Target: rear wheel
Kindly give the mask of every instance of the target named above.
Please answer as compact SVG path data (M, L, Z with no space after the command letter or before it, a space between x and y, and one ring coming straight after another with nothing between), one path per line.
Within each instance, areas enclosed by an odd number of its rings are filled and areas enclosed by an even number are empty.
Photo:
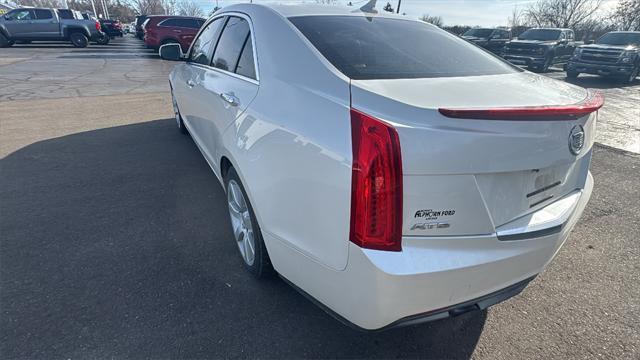
M96 43L100 45L105 45L109 44L110 40L110 37L105 34L105 35L100 36L97 40Z
M11 41L5 37L1 32L0 35L0 48L3 48L12 46L14 43L15 42Z
M232 166L228 171L225 177L225 186L227 194L228 205L234 238L246 267L256 278L261 278L273 274L273 269L256 218L243 186L234 168Z
M163 45L170 44L175 44L179 42L173 39L167 39L162 41L161 46Z
M566 77L569 79L576 79L580 74L579 72L573 71L567 71L566 73Z
M87 36L82 33L78 32L75 32L70 35L70 40L73 46L79 48L84 48L88 46L89 42Z
M177 102L172 91L172 102L174 113L178 128L182 134L188 134L188 130L186 128L182 118L180 114Z

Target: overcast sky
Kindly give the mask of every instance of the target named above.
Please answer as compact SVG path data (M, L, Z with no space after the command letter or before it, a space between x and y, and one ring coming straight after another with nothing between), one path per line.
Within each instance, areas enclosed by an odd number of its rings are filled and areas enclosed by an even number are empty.
M515 6L522 8L537 0L402 0L401 11L412 17L419 17L426 14L442 16L446 25L469 25L492 26L507 25L507 20ZM302 3L315 3L315 0L254 0L254 3L285 3L289 4ZM215 5L215 0L196 0L208 14ZM236 3L249 2L238 0L219 0L219 5L224 6ZM619 0L606 0L604 8L608 10L613 9ZM354 5L363 4L369 0L351 0ZM384 6L388 0L378 0L378 8ZM395 9L399 0L389 0ZM345 4L350 0L337 0L341 4Z

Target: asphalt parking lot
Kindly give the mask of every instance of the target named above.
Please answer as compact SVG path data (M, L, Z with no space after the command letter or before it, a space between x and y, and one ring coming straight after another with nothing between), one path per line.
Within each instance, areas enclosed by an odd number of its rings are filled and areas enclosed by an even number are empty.
M578 78L577 85L602 88L608 101L600 116L597 141L592 167L596 187L585 214L554 262L519 296L482 312L469 313L456 318L380 333L359 333L340 324L279 279L258 282L244 270L231 234L223 191L189 136L180 135L172 118L167 76L174 63L163 61L131 36L104 46L91 46L85 49L49 44L20 45L0 51L0 302L0 358L466 358L489 359L538 358L640 358L640 104L640 80L626 87L594 77ZM560 70L548 75L563 80Z

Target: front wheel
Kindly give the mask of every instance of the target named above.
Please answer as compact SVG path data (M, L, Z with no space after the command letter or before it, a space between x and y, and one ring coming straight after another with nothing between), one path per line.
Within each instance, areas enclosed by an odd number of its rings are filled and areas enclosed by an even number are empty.
M187 130L183 120L179 111L178 105L172 90L172 102L174 113L178 128L182 134L188 134L188 130Z
M629 75L621 79L624 84L632 84L635 80L640 74L640 64L633 69Z
M3 48L12 46L14 43L15 42L11 41L1 33L0 34L0 48Z
M87 36L81 33L77 32L70 34L70 40L73 46L77 48L84 48L88 46L89 42Z
M253 276L257 278L263 278L273 273L273 268L263 240L261 232L254 213L243 186L234 168L232 166L228 171L225 177L225 186L227 194L228 205L234 238L246 268L250 271Z

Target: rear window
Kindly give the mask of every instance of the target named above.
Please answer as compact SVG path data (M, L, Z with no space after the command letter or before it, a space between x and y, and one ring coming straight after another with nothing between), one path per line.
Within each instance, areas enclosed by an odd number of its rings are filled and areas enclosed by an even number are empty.
M384 18L370 18L358 16L305 16L288 18L336 68L350 78L359 80L448 77L504 74L521 71L498 58L475 46L444 31L421 22Z

